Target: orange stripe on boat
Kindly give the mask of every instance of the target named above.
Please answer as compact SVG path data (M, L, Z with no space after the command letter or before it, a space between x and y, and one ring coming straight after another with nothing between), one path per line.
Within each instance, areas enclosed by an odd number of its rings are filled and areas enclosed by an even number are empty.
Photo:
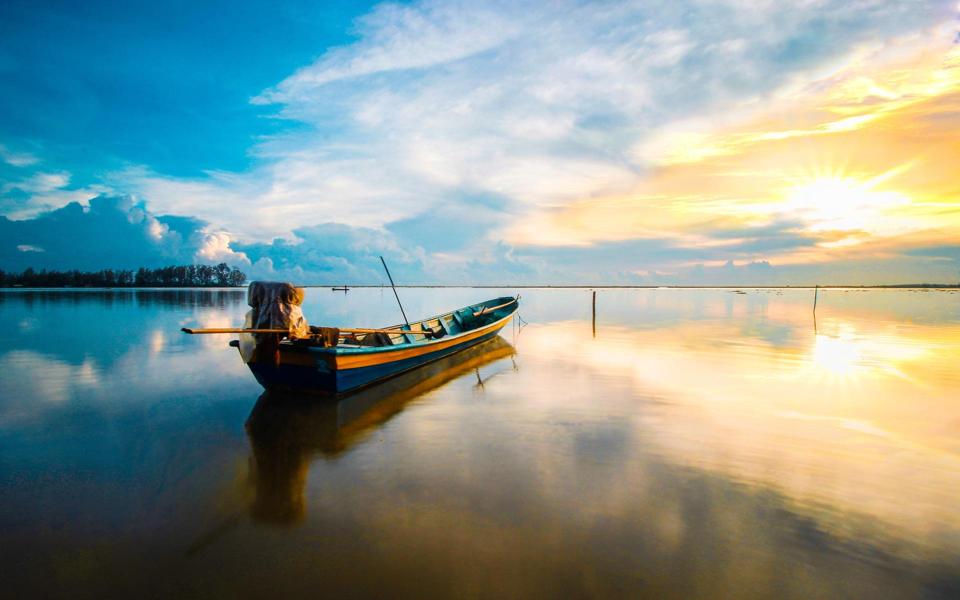
M475 339L505 326L507 320L514 315L511 315L483 328L475 330L463 335L425 344L419 344L382 352L358 354L336 354L336 369L341 370L373 366L428 354Z

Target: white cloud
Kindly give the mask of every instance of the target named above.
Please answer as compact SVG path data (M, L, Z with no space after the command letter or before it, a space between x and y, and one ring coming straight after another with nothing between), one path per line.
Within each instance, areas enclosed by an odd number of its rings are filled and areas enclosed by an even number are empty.
M325 222L337 222L356 226L377 227L423 209L431 195L430 187L425 185L418 190L398 190L392 183L401 175L387 165L379 167L368 159L346 159L326 160L321 156L301 152L269 165L250 175L237 176L232 174L213 172L204 180L173 179L142 169L133 169L111 176L112 188L133 192L147 200L156 213L190 215L200 218L240 239L264 241L279 237L290 238L295 228Z
M39 159L35 156L29 153L23 152L16 152L12 151L4 145L0 144L0 160L14 167L23 167L30 166L39 162Z
M216 263L225 262L235 267L243 268L251 265L250 261L244 253L235 251L230 247L231 239L228 233L220 232L206 232L202 232L203 238L202 244L195 254L194 261L200 263Z
M70 181L70 174L65 172L45 173L47 172L37 172L30 176L19 181L12 182L5 184L0 188L0 192L5 194L14 190L18 190L32 194L45 194L68 186Z
M75 189L55 189L45 192L32 194L26 202L20 203L13 203L5 212L10 219L19 220L32 218L46 211L64 206L74 202L86 206L91 198L104 194L109 194L114 191L108 186L98 184Z
M254 103L288 102L318 87L335 81L386 72L431 67L456 61L496 47L512 37L523 33L522 23L510 11L500 10L509 6L496 3L474 3L466 14L461 4L454 2L427 1L414 6L403 6L389 3L381 4L357 23L364 36L355 44L329 50L315 63L300 70L277 86L254 99Z

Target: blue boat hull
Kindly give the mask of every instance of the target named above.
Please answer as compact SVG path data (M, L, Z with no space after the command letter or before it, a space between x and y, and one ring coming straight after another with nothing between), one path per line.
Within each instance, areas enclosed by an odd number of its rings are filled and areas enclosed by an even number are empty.
M340 370L331 370L323 357L317 357L305 364L291 364L284 362L278 365L270 362L255 362L248 365L259 383L266 389L284 391L306 391L339 394L358 390L366 386L397 375L451 355L488 340L499 334L502 326L482 335L466 340L461 343L418 356L371 366Z

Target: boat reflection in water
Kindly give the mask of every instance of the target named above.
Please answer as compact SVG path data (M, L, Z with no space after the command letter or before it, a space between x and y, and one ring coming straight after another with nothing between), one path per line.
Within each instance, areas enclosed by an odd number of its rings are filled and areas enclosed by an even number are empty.
M305 487L310 462L318 454L328 458L339 456L361 441L419 397L481 367L514 354L514 347L501 337L497 336L472 348L434 362L342 399L319 399L315 396L266 391L260 396L245 424L251 447L250 474L255 496L249 509L254 520L284 524L301 522L306 512Z

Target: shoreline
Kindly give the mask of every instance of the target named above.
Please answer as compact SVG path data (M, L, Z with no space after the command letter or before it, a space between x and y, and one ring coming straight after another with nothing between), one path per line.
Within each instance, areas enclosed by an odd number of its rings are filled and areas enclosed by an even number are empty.
M960 290L960 284L901 284L879 285L616 285L585 285L573 284L551 285L534 285L530 284L516 285L467 284L455 285L427 284L407 284L394 286L398 288L415 289L577 289L589 290L612 289L698 289L763 290L773 289L782 290L847 289L878 290L888 289L899 290ZM247 286L218 287L214 286L160 287L137 287L133 286L111 287L77 287L55 286L43 287L12 286L0 288L0 292L17 291L46 291L51 290L74 291L179 291L187 290L196 291L202 290L215 291L245 291ZM301 284L296 287L315 289L342 287L366 289L388 288L391 286L381 285L359 284L355 285Z

